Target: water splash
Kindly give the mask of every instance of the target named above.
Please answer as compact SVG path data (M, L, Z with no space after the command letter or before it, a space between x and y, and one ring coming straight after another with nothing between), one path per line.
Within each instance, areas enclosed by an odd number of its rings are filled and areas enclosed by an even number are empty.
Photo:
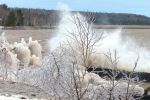
M96 48L96 51L99 53L105 53L105 55L108 51L108 50L112 51L116 50L117 52L117 54L119 58L119 69L123 70L132 71L134 67L135 62L139 56L138 66L137 64L137 66L135 70L135 71L140 72L150 72L150 61L149 63L150 56L150 52L144 48L140 47L129 37L127 40L128 41L123 41L122 30L123 29L119 29L115 30L116 31L110 33L106 32L105 33L105 37L102 41L101 40L102 44L100 47Z
M104 30L104 33L103 38L100 42L101 45L95 48L94 48L96 52L95 53L96 56L103 59L103 63L105 62L104 59L105 60L104 56L103 56L100 54L107 53L108 50L112 50L111 51L115 50L118 52L119 62L119 69L124 70L132 71L134 67L134 64L138 56L140 57L136 71L141 72L150 72L150 61L149 63L150 56L150 52L147 50L138 46L132 39L128 38L128 40L127 41L123 41L122 33L122 29L117 29L112 32L109 32ZM49 42L50 47L52 51L56 49L59 45L65 43L63 42L69 39L67 36L68 34L68 31L72 31L72 30L76 31L76 27L74 25L71 21L72 15L69 11L69 7L68 7L65 5L60 3L58 4L62 6L60 7L64 7L63 9L63 13L61 13L62 18L58 27L56 36L52 38ZM79 14L77 14L75 15L80 17L78 18L85 19L84 17ZM102 62L99 61L99 59L96 59L96 63L97 62L102 65ZM102 67L106 67L108 66L104 66ZM64 9L65 7L65 11Z
M62 11L60 14L61 14L61 21L60 21L58 26L57 29L56 36L55 36L51 39L50 39L49 43L50 49L53 51L54 50L61 45L65 43L63 42L70 41L72 40L69 38L68 37L70 33L70 32L74 31L74 33L76 33L78 29L77 28L75 24L73 23L74 19L74 17L78 17L79 18L83 21L86 21L84 17L78 13L74 14L71 14L70 11L69 7L66 5L62 3L58 3L58 7L59 5L58 9Z

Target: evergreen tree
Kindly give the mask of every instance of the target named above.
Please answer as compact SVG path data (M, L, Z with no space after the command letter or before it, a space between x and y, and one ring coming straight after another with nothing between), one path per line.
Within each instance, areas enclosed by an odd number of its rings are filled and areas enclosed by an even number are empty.
M7 9L9 7L5 4L1 4L0 7L1 8Z
M5 26L15 26L16 25L16 21L17 19L14 11L10 11L6 19Z
M22 26L24 23L24 19L22 11L19 9L19 11L18 9L16 14L17 20L16 25L18 26Z

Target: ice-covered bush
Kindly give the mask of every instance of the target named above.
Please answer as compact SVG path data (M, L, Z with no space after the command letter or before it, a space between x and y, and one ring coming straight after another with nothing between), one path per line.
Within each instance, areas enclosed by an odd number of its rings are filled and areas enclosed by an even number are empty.
M65 98L65 100L75 99L76 100L79 98L83 100L110 100L110 98L114 98L115 100L119 100L120 98L125 99L126 97L128 85L128 81L124 80L114 81L115 86L113 85L113 81L103 79L96 74L87 72L85 67L77 64L78 63L73 62L73 60L68 55L64 53L61 53L57 50L51 54L43 59L42 67L33 69L27 68L23 69L18 72L18 81L25 82L29 84L35 85L40 87L46 91L56 99L61 98ZM129 92L130 96L128 100L134 100L134 96L142 96L144 92L143 88L139 86L134 84L130 84L129 87Z
M5 33L2 33L0 37L0 54L1 62L6 64L7 65L11 66L9 67L16 66L17 62L17 58L16 57L17 55L12 53L9 49L10 47L10 45L7 40L5 36Z
M42 56L42 48L40 44L39 44L37 40L33 41L31 37L30 36L28 45L31 52L31 55L34 55L40 58L41 60Z
M1 53L0 57L4 59L5 57L5 60L4 60L7 65L10 65L8 66L12 68L10 69L15 69L20 68L24 66L28 67L32 65L39 66L41 65L41 59L42 55L41 52L42 48L40 44L35 40L36 41L31 41L33 40L29 38L30 42L29 41L28 45L24 39L23 37L19 43L15 42L12 44L11 44L8 42L6 36L5 38L5 33L3 32L0 37L0 47ZM2 59L1 62L3 62Z
M34 65L41 66L41 59L38 57L34 55L33 54L30 58L30 62L29 65Z
M9 44L6 37L5 38L5 33L3 33L5 32L1 33L0 40L0 47L2 48L10 46L9 45Z
M23 39L25 38L21 38L21 44L24 44L22 45L27 46L27 44L25 40Z
M30 62L31 53L28 47L26 46L23 45L25 44L15 42L14 47L14 53L17 54L17 57L24 66L28 66Z
M10 78L11 77L11 73L14 72L11 70L16 70L18 66L18 62L19 62L17 58L17 55L12 53L10 50L10 45L7 40L5 36L5 33L2 33L0 37L0 75L3 79L7 79L9 77Z

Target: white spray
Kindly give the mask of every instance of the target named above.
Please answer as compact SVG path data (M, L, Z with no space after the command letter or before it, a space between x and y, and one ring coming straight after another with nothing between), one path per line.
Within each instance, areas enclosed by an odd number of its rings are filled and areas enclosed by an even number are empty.
M150 61L149 63L150 56L150 52L145 49L141 48L134 43L131 39L128 39L128 41L123 41L122 38L122 29L117 29L110 33L105 31L104 32L104 39L103 39L100 41L101 45L100 46L95 48L96 52L97 53L101 53L99 54L105 53L109 50L116 50L118 54L119 58L119 62L120 66L118 67L122 70L125 70L132 71L134 67L134 64L138 56L140 57L137 68L135 70L139 72L150 72ZM68 7L65 5L61 3L61 7L66 7L65 8L65 9L63 8L64 12L63 11L61 19L62 18L58 27L58 30L56 36L52 38L49 42L50 47L52 51L56 49L59 45L64 43L68 39L67 35L71 33L68 33L68 31L76 30L74 25L71 21L70 18L72 18L72 14L69 11ZM84 17L79 14L77 14L78 17L82 19ZM102 55L100 55L95 54L99 57ZM99 62L98 60L97 62Z
M66 41L68 31L67 33L67 30L73 29L73 26L71 22L70 21L71 15L69 11L69 7L66 5L62 3L58 3L58 7L57 7L61 12L62 10L61 17L62 15L61 19L62 18L59 25L57 29L56 36L51 39L50 38L49 44L50 48L52 51L56 49L58 47L65 41Z
M109 49L111 51L116 50L117 52L117 54L119 58L119 64L122 65L118 67L122 67L119 69L125 70L132 71L134 67L134 64L137 59L138 55L139 57L139 59L138 64L135 70L135 71L142 72L150 72L150 61L149 63L150 56L150 52L145 49L140 47L133 41L132 41L131 37L130 39L129 37L127 41L123 41L122 36L122 29L118 29L111 33L106 33L105 31L105 38L102 40L100 41L102 42L101 46L100 46L95 50L99 53L107 53Z

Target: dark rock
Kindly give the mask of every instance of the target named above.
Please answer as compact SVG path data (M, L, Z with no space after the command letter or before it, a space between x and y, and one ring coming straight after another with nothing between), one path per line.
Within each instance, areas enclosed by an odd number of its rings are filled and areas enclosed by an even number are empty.
M19 99L26 99L28 98L22 97Z
M90 68L86 71L91 72L98 74L100 77L104 78L102 77L106 77L110 78L114 75L112 73L113 71L118 74L115 76L116 80L118 80L122 78L125 78L129 77L129 76L131 72L127 71L111 70L113 69L103 68ZM130 77L132 78L136 78L134 79L138 81L143 81L144 80L146 82L150 82L150 73L140 72L135 72L133 73L132 73Z
M35 97L37 95L35 94L31 94L31 96Z

